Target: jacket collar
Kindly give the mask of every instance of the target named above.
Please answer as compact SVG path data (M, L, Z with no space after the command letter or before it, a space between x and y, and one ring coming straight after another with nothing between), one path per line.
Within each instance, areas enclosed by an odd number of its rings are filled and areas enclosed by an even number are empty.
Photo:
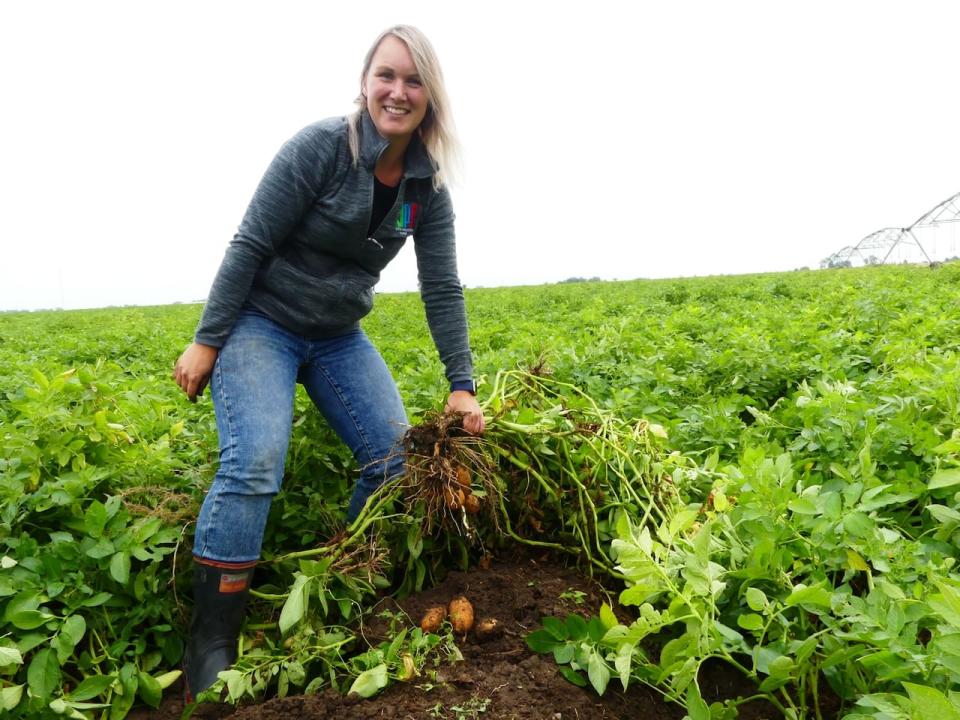
M360 134L360 159L363 166L372 172L380 155L388 145L388 141L379 134L368 112L364 111L361 115L359 128ZM415 134L412 138L405 154L404 177L424 178L432 177L436 170L419 136Z

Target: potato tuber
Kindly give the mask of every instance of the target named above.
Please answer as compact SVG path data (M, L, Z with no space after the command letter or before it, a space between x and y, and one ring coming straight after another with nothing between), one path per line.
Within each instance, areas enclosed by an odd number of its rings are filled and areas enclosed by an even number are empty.
M449 486L443 489L444 500L447 507L451 510L457 510L463 506L464 496L463 490L457 487Z
M421 621L420 626L423 631L429 633L435 633L439 628L447 616L447 608L440 606L428 608Z
M474 634L477 639L482 642L499 637L503 632L503 627L496 618L485 618L476 623L474 630Z
M450 601L448 609L450 621L456 634L465 635L470 631L473 626L474 620L474 614L473 607L469 600L463 596L459 596Z
M472 514L477 514L480 509L480 501L477 496L470 494L464 498L463 506L467 513Z
M470 473L466 467L462 465L458 465L456 471L457 482L467 495L472 492L471 484L472 485Z

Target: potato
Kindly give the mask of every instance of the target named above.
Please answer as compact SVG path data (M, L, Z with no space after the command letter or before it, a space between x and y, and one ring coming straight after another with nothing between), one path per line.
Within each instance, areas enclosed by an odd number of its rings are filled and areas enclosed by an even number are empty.
M503 632L503 627L496 618L485 618L476 623L474 629L474 633L477 639L482 642L499 637Z
M480 501L477 496L470 494L464 498L463 506L467 513L472 514L477 514L480 509Z
M447 616L447 608L440 606L428 608L421 621L420 626L423 631L429 633L436 633Z
M448 486L443 489L444 500L447 507L451 510L458 510L463 504L465 496L462 489Z
M456 469L457 482L463 489L466 494L470 494L472 491L471 487L472 483L469 470L464 465L458 465Z
M463 596L459 596L450 601L448 608L450 621L456 634L465 635L472 629L474 622L474 612L473 607L469 600Z

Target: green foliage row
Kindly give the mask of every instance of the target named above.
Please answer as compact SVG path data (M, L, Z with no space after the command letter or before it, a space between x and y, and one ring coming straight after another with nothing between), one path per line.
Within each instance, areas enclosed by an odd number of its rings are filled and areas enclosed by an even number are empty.
M686 705L692 717L705 717L696 672L709 657L736 664L793 717L815 716L817 699L831 692L853 717L954 717L960 580L956 571L960 473L958 419L960 268L947 265L934 269L901 267L682 280L598 283L467 291L472 339L483 397L504 424L491 433L508 451L496 457L514 540L524 541L544 526L592 567L608 567L627 582L623 604L637 606L636 622L625 626L604 615L584 628L545 627L565 647L556 659L603 690L611 676L654 684ZM193 518L216 463L215 427L209 399L190 405L169 378L173 361L191 337L199 306L0 315L0 706L15 716L125 714L136 701L157 704L180 659L185 610L180 601ZM469 552L462 538L424 538L417 519L385 503L354 536L382 533L391 551L380 572L358 572L348 559L324 552L298 557L343 530L343 508L356 471L346 451L299 392L284 489L271 510L250 638L229 690L234 697L267 688L306 687L318 676L346 691L361 675L363 688L400 674L403 655L424 659L432 639L407 635L397 648L364 649L349 627L384 585L415 591ZM391 365L413 422L443 403L445 383L415 294L382 296L364 326ZM535 366L543 355L560 391L553 404L545 388L513 407L492 404L499 370ZM591 453L611 447L567 432L577 413L610 423L609 441L632 449L600 461ZM553 499L531 471L550 467L565 457L562 494ZM663 471L677 492L667 503L632 481ZM640 421L666 435L654 446L632 435ZM664 644L657 662L643 655L644 637ZM717 717L731 708L706 708Z

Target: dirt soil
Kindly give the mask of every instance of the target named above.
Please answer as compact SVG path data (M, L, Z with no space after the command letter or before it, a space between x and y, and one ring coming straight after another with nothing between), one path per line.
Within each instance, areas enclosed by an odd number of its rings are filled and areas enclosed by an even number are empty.
M631 686L625 694L615 678L601 698L592 689L576 687L561 676L551 656L539 656L528 649L523 636L539 627L540 618L549 614L564 617L569 613L595 614L603 601L615 600L601 586L548 558L525 558L493 561L488 568L452 573L438 586L395 603L387 600L384 607L399 608L417 623L428 607L445 604L460 593L472 600L477 618L496 617L504 629L502 636L481 643L470 637L459 645L465 661L439 667L437 679L393 684L372 699L347 698L329 690L316 695L269 699L262 703L238 707L205 704L196 708L192 719L271 720L283 718L374 720L394 719L485 720L680 720L686 714L681 706L665 702L659 694L643 686ZM708 700L749 696L752 689L735 673L720 667L710 667L700 683ZM181 718L183 704L172 691L158 711L139 707L128 716L134 720ZM751 720L782 717L764 703L754 702L740 708L740 719ZM383 620L366 626L365 634L372 645L382 641Z

